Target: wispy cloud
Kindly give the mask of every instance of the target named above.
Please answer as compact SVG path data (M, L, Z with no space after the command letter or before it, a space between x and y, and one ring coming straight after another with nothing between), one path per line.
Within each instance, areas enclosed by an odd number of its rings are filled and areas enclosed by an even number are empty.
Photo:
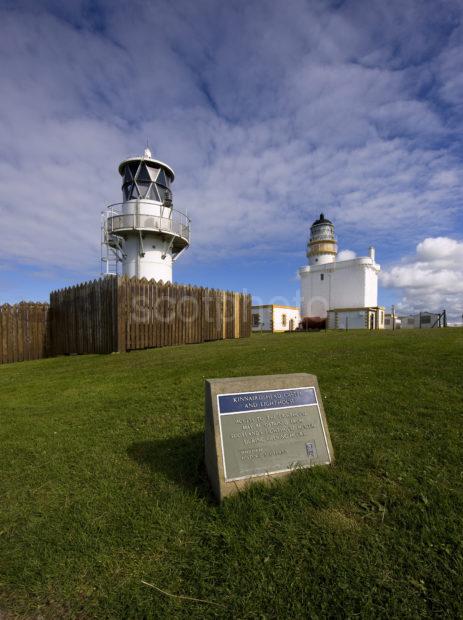
M312 219L322 210L334 221L341 243L364 253L370 242L377 246L380 263L382 251L405 253L406 246L428 236L450 235L460 224L459 211L462 200L461 156L454 131L461 125L462 4L445 1L307 3L300 0L252 3L236 0L225 3L202 0L195 2L133 2L129 5L117 2L18 2L1 11L0 187L3 255L20 263L79 271L98 270L100 209L120 196L116 165L127 154L140 152L148 136L155 154L171 164L178 174L173 190L175 207L190 214L193 221L192 248L185 261L228 261L237 256L289 256L297 248L303 261L306 237Z

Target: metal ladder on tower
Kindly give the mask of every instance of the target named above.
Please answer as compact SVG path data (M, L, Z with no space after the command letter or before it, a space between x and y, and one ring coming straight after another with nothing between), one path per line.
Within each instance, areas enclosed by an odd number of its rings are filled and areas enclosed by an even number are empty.
M101 230L101 275L120 275L119 265L122 263L122 259L124 255L122 244L123 244L123 239L117 235L109 232L107 225L107 218L103 216Z

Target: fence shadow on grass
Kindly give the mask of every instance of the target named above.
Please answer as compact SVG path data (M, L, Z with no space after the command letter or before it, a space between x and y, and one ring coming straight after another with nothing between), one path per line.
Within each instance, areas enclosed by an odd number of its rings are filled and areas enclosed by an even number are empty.
M188 490L213 501L213 496L206 472L204 461L204 434L199 432L189 435L132 443L127 450L128 456L142 466L150 468L153 473L162 473L177 484Z

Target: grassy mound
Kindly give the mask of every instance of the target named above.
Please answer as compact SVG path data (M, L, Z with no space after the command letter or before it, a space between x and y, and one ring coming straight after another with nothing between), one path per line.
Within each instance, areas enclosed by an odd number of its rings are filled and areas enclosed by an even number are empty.
M216 618L463 617L463 329L375 333L330 333L273 335L117 355L57 358L0 367L0 614L32 618ZM333 466L301 471L268 487L258 484L220 506L213 501L203 467L203 378L307 371L318 375L337 461ZM203 598L204 602L168 596Z

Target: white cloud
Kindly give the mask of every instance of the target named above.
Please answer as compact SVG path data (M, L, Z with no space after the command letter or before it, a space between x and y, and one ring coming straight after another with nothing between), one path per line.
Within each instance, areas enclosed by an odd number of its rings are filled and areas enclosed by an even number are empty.
M175 168L174 205L192 217L192 249L181 261L195 261L251 254L286 254L299 248L302 262L309 225L321 210L335 222L338 235L349 245L365 237L376 243L393 234L397 243L407 243L411 235L448 234L463 198L459 158L443 142L450 140L445 114L419 94L434 78L448 106L457 106L458 67L454 51L459 41L436 36L436 13L445 22L450 11L421 11L421 3L373 2L360 11L358 3L344 3L337 11L323 3L289 0L283 12L275 2L250 3L182 2L157 4L133 1L130 14L122 3L103 3L104 28L95 28L79 9L65 10L60 3L46 2L44 6L55 7L56 14L38 9L36 3L22 1L20 10L0 10L2 69L2 97L0 101L0 173L3 255L17 262L79 270L99 267L99 213L106 204L120 200L120 181L115 167L127 154L141 152L148 135L154 153Z
M398 289L402 292L402 297L397 307L402 311L418 311L422 310L439 311L445 308L451 317L460 319L463 312L463 241L445 237L438 237L425 239L417 245L415 255L411 257L406 257L399 263L380 273L381 286Z
M443 237L438 237L436 238L427 238L418 244L416 250L418 259L424 261L431 261L435 263L439 262L441 266L443 262L448 262L455 265L458 260L463 267L463 243L454 239Z
M351 260L356 258L356 254L354 251L347 249L338 252L336 259L338 261L342 261Z

